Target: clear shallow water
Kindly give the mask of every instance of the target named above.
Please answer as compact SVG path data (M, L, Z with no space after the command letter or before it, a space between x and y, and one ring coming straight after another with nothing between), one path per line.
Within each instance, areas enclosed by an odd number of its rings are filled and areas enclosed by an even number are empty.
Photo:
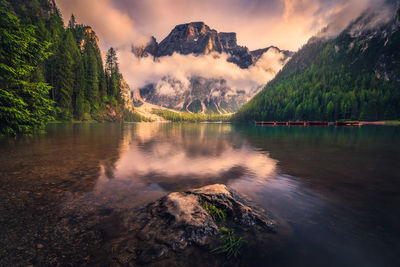
M0 265L101 262L102 247L123 225L124 218L133 208L142 206L170 192L216 183L227 184L287 222L291 229L291 236L284 248L272 256L269 263L255 261L251 264L277 266L398 266L400 251L400 192L400 127L323 128L263 127L223 124L134 123L121 125L111 124L60 124L50 125L46 134L30 137L0 139L0 246L1 253ZM60 236L60 226L65 218L73 218L69 237Z

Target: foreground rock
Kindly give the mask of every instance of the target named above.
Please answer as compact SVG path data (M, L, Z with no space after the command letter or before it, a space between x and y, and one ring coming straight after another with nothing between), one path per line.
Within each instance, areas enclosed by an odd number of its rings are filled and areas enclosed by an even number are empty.
M229 265L251 265L252 259L256 258L260 259L260 253L266 257L280 247L285 235L281 223L265 216L262 211L249 207L243 199L236 193L224 185L216 184L182 192L175 192L168 195L140 210L132 213L125 223L129 231L126 235L111 242L110 252L113 256L113 262L118 265L183 266L194 265L194 266L210 264L214 266ZM222 238L229 232L240 245L236 252L240 252L237 256L222 251L221 247L228 244Z

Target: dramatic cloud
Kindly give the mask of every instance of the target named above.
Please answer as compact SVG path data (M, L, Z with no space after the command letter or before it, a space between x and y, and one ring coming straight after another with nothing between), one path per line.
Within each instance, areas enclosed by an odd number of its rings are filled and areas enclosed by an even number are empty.
M168 83L164 83L160 80L166 76L180 81L184 85L188 85L190 76L199 76L207 78L222 78L226 80L228 85L234 90L244 90L248 93L253 92L273 78L283 65L283 54L274 49L270 49L267 53L264 53L255 66L251 66L247 69L242 69L233 63L227 62L228 55L215 53L201 56L174 54L171 56L162 57L155 61L150 57L142 58L138 58L132 54L129 50L121 50L117 52L121 63L120 67L126 77L127 82L134 88L141 87L149 83L159 83L158 89L165 94L174 92Z

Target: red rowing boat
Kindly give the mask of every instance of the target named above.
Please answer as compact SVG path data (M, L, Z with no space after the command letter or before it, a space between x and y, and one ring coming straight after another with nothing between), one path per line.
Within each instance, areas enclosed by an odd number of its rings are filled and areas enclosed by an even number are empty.
M306 122L302 121L290 121L288 124L291 126L306 126L307 124Z

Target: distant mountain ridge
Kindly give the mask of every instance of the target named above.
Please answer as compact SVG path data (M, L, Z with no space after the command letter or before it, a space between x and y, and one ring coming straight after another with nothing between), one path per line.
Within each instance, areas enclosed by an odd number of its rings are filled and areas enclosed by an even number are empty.
M196 56L205 55L212 53L224 53L228 55L227 61L235 64L243 70L255 65L260 58L266 53L277 53L282 55L282 66L293 54L293 52L282 50L274 46L256 50L251 52L247 47L238 45L237 40L236 33L232 32L218 32L208 26L203 22L192 22L175 26L168 36L159 43L152 37L149 43L144 46L136 46L132 47L132 52L138 57L152 57L155 59L167 56L171 56L175 53L183 55L187 55L191 54ZM170 108L184 110L191 112L202 112L225 113L237 111L255 92L253 92L249 95L244 94L244 90L232 91L223 78L207 79L198 75L187 77L191 84L187 88L179 81L170 77L165 77L156 84L150 84L139 90L144 99L150 103ZM157 91L157 88L167 83L170 88L176 89L176 93L172 96L162 95Z

